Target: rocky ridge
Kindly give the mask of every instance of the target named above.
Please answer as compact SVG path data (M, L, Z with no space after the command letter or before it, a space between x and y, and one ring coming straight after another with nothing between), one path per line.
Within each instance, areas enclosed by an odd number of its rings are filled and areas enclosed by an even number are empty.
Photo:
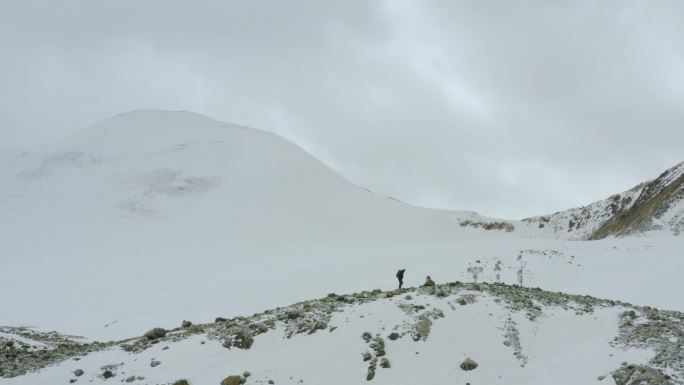
M553 214L526 218L521 221L529 227L539 229L543 233L552 233L568 239L583 240L594 240L612 236L622 236L654 230L667 230L678 236L684 229L684 161L664 172L655 179L640 184L629 190L579 208L574 208Z
M684 384L684 313L637 306L622 302L578 295L549 292L540 289L501 284L453 282L434 286L388 291L375 290L341 295L331 293L324 298L300 302L286 307L269 310L248 317L218 318L213 323L193 325L185 320L181 327L169 330L154 328L141 336L120 341L81 343L76 337L60 335L56 333L39 333L26 328L2 327L0 341L0 377L21 376L70 359L79 360L84 356L108 349L120 349L135 355L159 344L172 344L198 335L221 343L225 348L246 350L259 343L259 336L280 328L286 340L296 335L309 335L334 332L338 327L331 322L334 314L344 313L361 305L379 301L390 301L408 317L391 327L391 333L380 334L365 332L358 337L367 342L368 350L359 361L367 366L367 380L371 381L379 370L389 369L392 365L385 346L403 338L409 338L417 343L430 339L434 323L444 322L446 309L465 309L479 301L491 300L502 305L509 313L501 323L501 343L511 350L511 354L523 367L529 363L524 349L525 343L518 331L519 324L511 318L517 314L533 324L556 310L568 311L581 316L589 316L599 309L616 308L621 309L616 336L610 344L615 347L648 349L655 353L646 365L626 363L609 374L617 384ZM104 366L100 378L116 377L119 364ZM126 377L133 382L145 377L133 375ZM432 306L423 300L427 298L438 300ZM467 370L478 370L468 360ZM82 371L71 378L73 383L82 375ZM248 379L242 376L242 384Z

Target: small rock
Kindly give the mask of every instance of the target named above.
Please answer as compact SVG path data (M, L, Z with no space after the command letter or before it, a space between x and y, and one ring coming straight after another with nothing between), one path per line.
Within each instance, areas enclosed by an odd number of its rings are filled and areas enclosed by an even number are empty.
M236 347L240 349L250 349L254 342L254 338L252 333L247 329L242 329L231 339L226 340L223 344L224 347L229 348L232 346Z
M276 383L272 380L268 380L268 384L271 384L272 385Z
M242 377L238 375L234 375L226 378L219 384L222 385L240 385L242 381Z
M107 370L103 372L102 376L106 379L113 377L114 375L111 370Z
M173 385L190 385L188 381L184 379L180 379L182 380L179 380L173 383Z
M71 379L70 378L69 383L73 383L77 382L77 379Z
M383 357L380 362L380 366L383 368L389 368L391 367L390 362L388 359Z
M79 377L84 374L84 371L81 369L78 369L74 370L73 374L78 377Z
M161 362L157 360L152 360L150 364L151 367L155 367L161 364Z
M126 377L125 382L130 383L135 381L136 379L136 377L135 376L131 376L127 378Z
M245 378L247 378L251 376L251 373L249 371L245 371L242 376Z
M400 336L398 333L394 332L388 335L388 339L393 341L397 340Z
M191 321L183 320L181 325L183 328L187 328L191 326L192 326L192 322Z
M155 340L161 338L165 336L167 332L165 329L161 328L153 328L144 334L144 336L151 340Z
M471 359L472 358L467 358L460 364L460 368L465 371L469 371L474 369L478 367L478 363Z

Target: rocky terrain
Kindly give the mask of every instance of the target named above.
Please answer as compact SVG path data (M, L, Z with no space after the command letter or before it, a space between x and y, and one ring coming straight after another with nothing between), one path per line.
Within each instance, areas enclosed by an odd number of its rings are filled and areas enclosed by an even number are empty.
M547 232L571 239L583 240L587 239L592 240L601 239L610 236L620 236L657 230L663 230L678 235L684 230L684 162L679 164L667 170L655 179L640 184L625 192L613 195L607 199L595 202L583 207L571 209L549 215L527 218L522 220L526 225L538 228L543 232Z
M347 380L336 383L375 381L390 383L394 376L427 369L430 378L452 378L455 382L488 383L481 380L506 376L509 383L521 383L526 374L535 374L552 356L572 366L575 359L565 349L578 349L592 364L577 371L583 383L614 383L618 385L684 384L684 314L587 296L569 295L513 285L453 282L434 286L388 291L375 290L348 294L335 294L244 317L218 318L212 323L195 325L186 320L174 329L153 328L141 336L112 342L83 342L76 337L32 331L28 328L1 328L0 374L8 384L127 382L145 384L259 384L330 383L322 373L306 369L310 366L330 364L331 370ZM288 372L269 355L295 344L306 365L294 364ZM567 343L545 352L540 349L549 339L556 342L567 339ZM420 358L420 354L440 356L434 365ZM557 378L554 384L571 383L571 379ZM605 331L598 337L592 327ZM288 360L281 352L279 360ZM170 371L169 365L180 365ZM201 362L213 362L209 367ZM574 324L563 324L574 319Z

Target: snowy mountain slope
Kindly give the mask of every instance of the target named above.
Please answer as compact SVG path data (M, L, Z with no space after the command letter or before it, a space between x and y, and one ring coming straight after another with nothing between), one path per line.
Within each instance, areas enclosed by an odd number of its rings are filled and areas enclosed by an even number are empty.
M175 384L183 378L191 384L226 384L222 381L232 375L236 384L341 384L360 383L383 384L413 383L428 384L466 383L547 384L684 384L684 359L681 348L681 337L684 333L684 314L639 307L625 303L503 285L451 283L434 287L383 292L376 290L344 295L331 294L323 298L233 319L217 318L215 323L196 325L188 323L169 331L157 330L147 336L103 344L82 344L69 338L6 328L3 338L16 341L13 346L0 349L0 367L5 375L14 375L52 365L37 372L3 380L7 385L79 382L95 383L126 382L145 384ZM46 344L47 348L30 348L31 339Z
M556 236L567 239L599 239L609 236L621 236L655 230L663 230L678 235L684 230L684 162L665 171L656 179L642 183L627 191L579 208L575 208L549 215L528 218L521 220L530 227L535 227L548 236Z
M478 261L487 266L480 279L517 283L518 255L523 255L526 266L525 282L549 289L627 300L639 304L684 310L684 301L670 292L679 288L680 238L628 238L588 244L551 239L561 236L523 223L487 218L471 212L451 212L416 208L354 186L294 145L277 136L249 128L226 124L189 112L141 111L114 117L87 129L63 145L36 149L0 148L0 272L0 291L13 293L3 301L0 325L28 326L98 339L119 339L139 332L152 324L171 326L180 318L192 316L204 323L214 318L216 309L230 309L229 315L247 314L333 291L350 291L395 285L393 272L401 266L408 268L407 282L417 282L429 274L439 281L472 279L466 270ZM501 273L490 270L498 260L503 264Z
M419 209L352 185L298 147L273 134L223 123L189 112L141 111L123 114L90 127L63 145L34 149L0 148L0 293L0 339L16 341L10 346L0 342L0 365L4 374L88 351L89 355L0 383L27 384L104 381L165 384L187 377L193 384L218 383L228 375L252 371L246 383L350 383L365 382L370 363L360 356L371 346L359 336L366 331L384 338L391 368L382 368L382 357L377 358L374 383L497 383L598 383L599 376L631 377L668 375L681 383L681 314L584 297L588 295L684 312L681 247L683 239L666 231L650 231L639 237L612 237L586 243L566 239L586 239L612 218L609 200L591 207L597 218L569 231L561 226L568 217L558 216L545 222L499 220L474 213ZM620 196L622 218L608 233L618 235L682 222L678 169ZM395 288L397 268L407 268L406 285L418 285L429 274L436 281L494 282L498 285L448 285L448 294L410 292L388 298L381 292L344 296L333 309L292 318L285 313L308 305L314 310L331 300L313 300L280 309L285 304L339 292ZM236 336L234 327L265 322L285 315L257 336L251 349L225 349L222 344ZM174 328L185 318L204 325L175 331L153 345L136 338L120 343L88 343L136 337L153 327ZM411 330L436 307L445 314L432 319L430 338L413 342ZM582 295L575 298L500 284L519 284ZM457 366L468 354L478 361L480 370L464 372ZM318 322L322 315L328 329L306 334ZM473 294L476 302L456 305L462 294ZM402 336L394 342L386 338L395 328ZM80 378L71 374L77 367L86 371ZM116 376L105 381L102 375L106 369ZM304 332L283 339L294 328ZM229 320L212 324L217 314ZM160 366L150 367L150 359L162 361ZM619 367L623 360L637 366ZM620 315L634 309L634 317Z
M61 254L99 252L103 246L117 248L123 240L138 247L170 238L191 238L193 243L208 243L228 239L241 242L286 241L302 237L310 241L384 240L409 238L415 240L447 240L474 236L478 231L461 231L457 213L416 208L366 191L345 181L330 169L291 143L275 135L248 128L222 123L188 112L141 111L119 115L88 128L65 145L22 154L2 164L0 195L0 231L15 249L55 253L55 241ZM35 240L49 245L46 251Z

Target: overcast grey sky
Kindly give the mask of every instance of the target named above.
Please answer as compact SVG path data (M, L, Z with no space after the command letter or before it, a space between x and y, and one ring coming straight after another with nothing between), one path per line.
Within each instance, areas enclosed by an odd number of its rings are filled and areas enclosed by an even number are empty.
M192 110L222 120L274 131L297 143L354 182L414 204L432 207L475 210L487 215L514 218L556 211L600 199L654 176L684 158L684 1L538 0L353 1L83 0L23 0L0 2L0 145L44 144L58 141L91 123L117 113L144 108Z

